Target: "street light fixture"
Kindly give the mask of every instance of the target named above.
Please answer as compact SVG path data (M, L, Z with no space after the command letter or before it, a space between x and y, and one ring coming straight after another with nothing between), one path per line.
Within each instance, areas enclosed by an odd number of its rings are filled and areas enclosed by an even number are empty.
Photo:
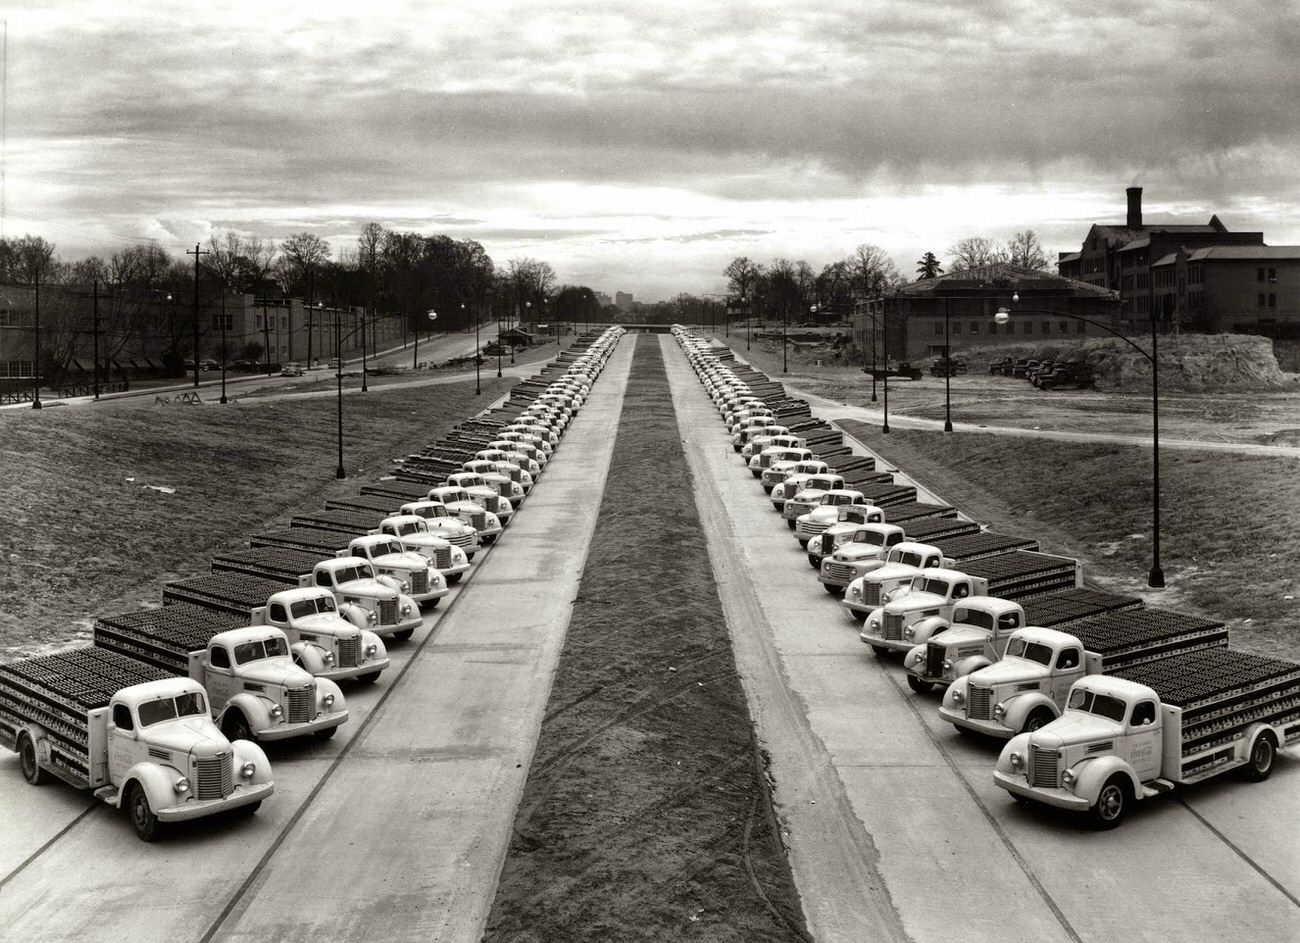
M945 367L945 415L944 432L949 433L953 431L950 408L950 382L953 366L950 349L950 298L945 297L945 311L944 315L945 337L944 353Z
M1153 547L1152 564L1148 574L1148 586L1152 588L1163 588L1166 584L1160 561L1160 489L1159 466L1159 410L1158 387L1158 337L1156 319L1151 317L1151 336L1152 348L1149 353L1124 335L1102 322L1069 312L1050 309L1019 309L1068 318L1095 326L1118 338L1143 356L1152 367L1152 433L1153 467L1152 503L1153 519ZM1004 325L1008 323L1012 314L1011 310L1003 306L994 315L995 324ZM1018 293L1013 293L1012 303L1019 303Z

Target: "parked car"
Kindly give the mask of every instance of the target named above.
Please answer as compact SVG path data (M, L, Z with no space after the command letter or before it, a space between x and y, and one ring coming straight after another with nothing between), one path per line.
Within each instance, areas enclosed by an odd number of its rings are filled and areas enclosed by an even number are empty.
M301 363L293 362L288 362L281 367L281 376L292 377L305 376L305 368Z
M931 376L941 377L947 375L954 376L967 373L968 367L965 361L940 357L934 360L929 371Z
M992 361L989 366L989 372L991 376L1010 376L1014 363L1011 357L1005 357Z
M1021 358L1016 360L1012 368L1011 376L1018 378L1025 378L1029 370L1037 367L1040 363L1036 360Z

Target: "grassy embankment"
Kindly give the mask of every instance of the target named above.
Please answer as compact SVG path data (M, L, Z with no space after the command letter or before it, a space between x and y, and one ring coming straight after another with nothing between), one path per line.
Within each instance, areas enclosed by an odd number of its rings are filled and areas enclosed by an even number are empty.
M1073 444L979 434L950 435L897 429L885 437L877 427L847 421L843 427L975 518L1002 532L1038 536L1045 550L1082 558L1087 578L1118 592L1142 592L1149 604L1203 613L1229 620L1235 647L1300 660L1300 578L1294 566L1300 544L1300 466L1293 460L1167 450L1161 455L1162 500L1161 557L1168 588L1146 592L1146 575L1151 563L1151 466L1149 449L1122 445Z
M361 481L385 473L390 459L427 444L443 430L500 397L517 380L484 378L483 396L475 397L472 383L382 392L346 398L344 456L349 479L336 481L336 416L334 399L199 406L155 405L148 399L135 399L85 406L0 412L0 504L5 514L0 529L0 661L86 637L94 615L160 603L162 581L207 571L214 551L243 547L246 535L284 524L298 508L319 508L325 497L356 492ZM175 489L172 494L150 489L149 484Z

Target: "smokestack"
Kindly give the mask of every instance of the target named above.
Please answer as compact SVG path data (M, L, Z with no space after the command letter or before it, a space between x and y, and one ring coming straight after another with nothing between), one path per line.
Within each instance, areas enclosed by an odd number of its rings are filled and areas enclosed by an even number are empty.
M1142 229L1142 208L1141 204L1142 188L1137 186L1132 186L1126 189L1128 207L1127 212L1127 228Z

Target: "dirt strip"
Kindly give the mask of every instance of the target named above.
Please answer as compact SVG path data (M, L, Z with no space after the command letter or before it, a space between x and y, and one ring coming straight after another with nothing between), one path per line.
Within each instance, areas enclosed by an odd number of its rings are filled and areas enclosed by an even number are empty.
M769 787L739 678L695 502L658 343L646 338L637 347L600 514L484 940L808 940L785 852L773 824Z

